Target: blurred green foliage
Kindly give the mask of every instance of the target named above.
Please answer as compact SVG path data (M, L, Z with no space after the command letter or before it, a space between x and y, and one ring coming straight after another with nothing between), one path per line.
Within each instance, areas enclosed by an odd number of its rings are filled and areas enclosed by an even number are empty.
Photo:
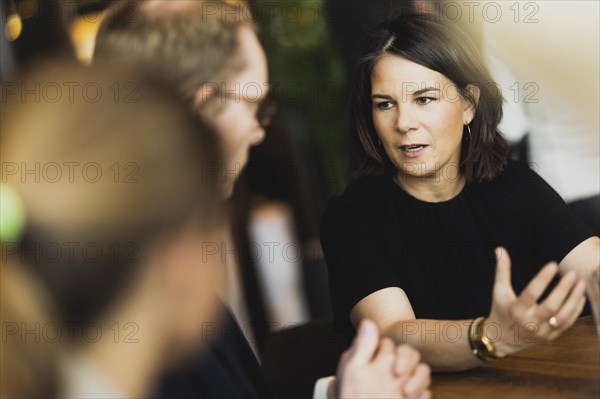
M342 96L345 79L345 71L337 49L331 37L322 0L259 0L252 3L254 16L259 25L259 35L266 51L269 64L271 87L279 104L279 108L285 117L291 132L299 138L316 144L319 149L321 161L320 168L323 172L329 191L326 195L340 192L347 183L349 167L346 133L348 124L344 116L345 100Z

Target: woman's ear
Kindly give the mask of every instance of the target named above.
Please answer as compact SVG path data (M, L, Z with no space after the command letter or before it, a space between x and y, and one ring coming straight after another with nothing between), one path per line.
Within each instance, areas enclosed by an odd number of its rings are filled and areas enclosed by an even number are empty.
M470 92L471 98L474 100L472 101L465 99L465 107L463 111L463 120L468 124L473 120L480 96L480 90L476 85L469 84L466 89Z

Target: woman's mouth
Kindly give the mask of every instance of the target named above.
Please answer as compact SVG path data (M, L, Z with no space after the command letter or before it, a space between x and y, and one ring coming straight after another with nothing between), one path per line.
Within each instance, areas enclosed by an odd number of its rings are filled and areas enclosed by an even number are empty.
M405 155L409 157L415 157L420 155L424 149L429 146L422 144L413 144L411 145L406 145L400 146L400 148Z

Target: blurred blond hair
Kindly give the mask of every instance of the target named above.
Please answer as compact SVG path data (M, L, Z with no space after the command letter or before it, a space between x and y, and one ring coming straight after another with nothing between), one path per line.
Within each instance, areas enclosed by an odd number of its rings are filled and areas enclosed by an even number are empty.
M31 269L41 280L55 302L61 319L79 326L98 317L120 298L139 272L147 253L157 242L188 221L195 220L203 230L209 231L219 223L222 214L220 187L215 169L218 165L220 152L215 135L183 106L178 94L139 68L100 64L89 67L59 63L41 63L35 72L26 75L22 83L29 87L39 87L40 98L11 96L2 114L2 146L0 153L4 165L16 165L21 172L38 168L38 174L3 173L3 182L14 188L22 200L27 218L25 234L20 242L2 244L19 247L9 258ZM60 246L66 243L77 244L74 251L64 250L58 260L38 253L49 246ZM100 250L94 260L78 249L89 243ZM62 88L62 96L56 100L44 95L44 87ZM42 171L49 164L52 168L52 177ZM86 85L95 89L85 91ZM69 85L75 88L69 93ZM58 179L56 169L61 171Z
M239 54L237 32L239 27L244 24L255 28L251 11L245 1L203 0L148 0L144 1L119 1L108 11L103 20L97 36L94 56L95 60L114 57L149 66L153 71L178 90L187 103L193 105L196 93L203 84L225 82L244 67L243 62Z

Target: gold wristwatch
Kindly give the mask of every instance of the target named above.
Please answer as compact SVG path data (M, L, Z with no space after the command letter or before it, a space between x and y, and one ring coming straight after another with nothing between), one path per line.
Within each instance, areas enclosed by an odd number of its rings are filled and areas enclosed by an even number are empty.
M473 354L477 356L481 360L487 362L498 360L504 357L502 357L497 355L492 341L485 335L484 326L486 319L485 317L477 317L471 324L469 328L469 341Z

